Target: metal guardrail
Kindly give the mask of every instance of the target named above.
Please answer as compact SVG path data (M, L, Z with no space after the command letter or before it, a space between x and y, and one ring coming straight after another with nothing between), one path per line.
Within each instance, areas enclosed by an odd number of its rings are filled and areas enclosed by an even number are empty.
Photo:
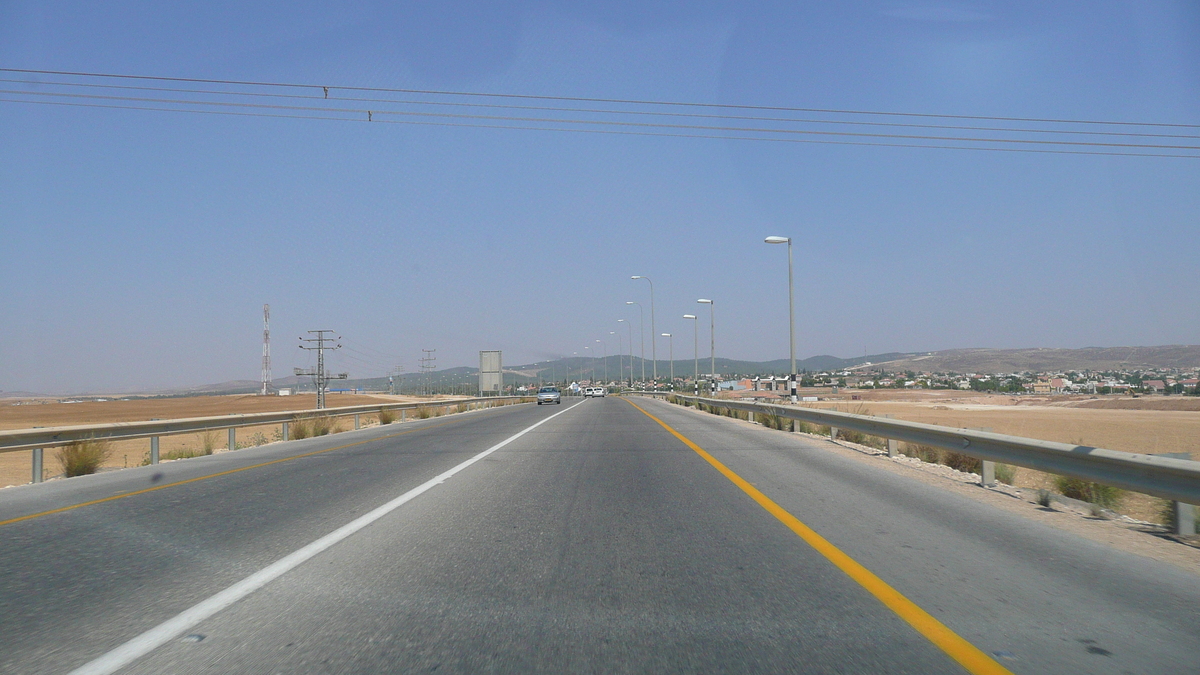
M95 439L108 440L151 439L151 464L158 464L158 437L163 436L228 429L229 450L236 449L236 428L282 424L282 440L289 440L288 425L293 422L319 417L334 417L355 416L355 429L360 428L359 415L393 411L404 413L421 409L456 408L462 404L468 405L468 409L492 407L498 402L519 402L530 398L518 396L499 396L439 401L351 406L332 408L175 419L37 428L0 431L0 453L34 449L32 482L42 482L42 449Z
M676 400L757 414L766 414L831 427L831 437L836 437L839 429L847 429L889 440L889 456L896 453L895 441L926 445L961 453L984 461L1005 463L1118 487L1187 504L1200 504L1200 462L1147 454L1134 453L1025 438L996 433L953 428L835 411L785 405L760 404L675 394ZM985 485L993 482L985 469L983 479Z

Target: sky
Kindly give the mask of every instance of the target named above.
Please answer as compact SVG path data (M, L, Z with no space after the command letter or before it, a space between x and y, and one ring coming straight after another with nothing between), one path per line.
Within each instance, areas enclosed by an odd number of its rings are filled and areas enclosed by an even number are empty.
M792 136L806 142L747 141L728 131L653 135L496 128L523 124L411 116L394 123L50 105L33 102L50 81L117 82L80 76L0 72L6 94L0 94L0 309L7 321L0 353L0 391L58 392L151 390L260 377L263 303L270 303L274 376L315 365L313 355L296 347L309 329L333 329L343 340L328 365L357 378L416 371L423 349L435 349L439 368L478 364L478 350L503 349L505 366L576 354L627 351L629 334L652 355L650 283L654 289L654 328L659 358L708 355L710 315L697 298L713 298L716 356L763 361L788 356L788 252L762 242L769 234L793 238L797 357L967 348L1070 347L1199 343L1200 155L1146 157L812 143L870 137ZM1185 136L1154 142L1197 147L1200 134L1200 123L1200 6L1193 2L620 2L439 3L77 2L0 1L0 68L333 86L335 95L355 87L894 113L1139 123L1126 130ZM1037 128L1053 124L688 107L691 112ZM628 104L464 97L455 100L530 106L619 107ZM662 116L653 123L734 127L759 123ZM461 108L459 113L518 116L552 113ZM925 135L921 129L858 127L857 131ZM664 127L596 127L660 133ZM1014 149L1066 149L1025 143Z

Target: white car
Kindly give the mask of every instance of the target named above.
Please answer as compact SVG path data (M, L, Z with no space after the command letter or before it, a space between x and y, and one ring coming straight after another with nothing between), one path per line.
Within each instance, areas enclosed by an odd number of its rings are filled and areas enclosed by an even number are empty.
M606 396L606 389L603 387L589 387L586 391L585 396L594 397L602 397Z

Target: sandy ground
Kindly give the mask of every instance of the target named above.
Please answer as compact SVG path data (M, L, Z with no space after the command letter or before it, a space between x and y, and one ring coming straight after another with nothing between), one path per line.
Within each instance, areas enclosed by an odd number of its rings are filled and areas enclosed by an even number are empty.
M282 397L247 395L217 396L69 403L41 400L6 400L0 403L0 429L13 429L198 417L293 410L309 410L315 408L315 394ZM227 451L227 433L223 430L206 434L185 434L161 437L160 442L160 457L165 459L177 454L200 453L207 447L216 452ZM0 487L27 483L31 480L32 450L0 453ZM112 442L112 453L104 466L108 469L139 465L149 457L149 438ZM327 407L377 404L381 402L415 402L423 399L417 397L380 395L327 394ZM280 439L280 425L237 429L238 447L262 444ZM44 479L54 478L62 473L54 448L44 451ZM353 418L345 418L340 421L340 430L353 428ZM362 416L361 423L365 426L377 423L375 416Z
M802 395L833 399L803 405L871 415L888 414L897 419L960 428L983 430L1024 437L1148 454L1189 453L1194 460L1200 460L1200 397L1166 397L1008 396L966 391L888 390L842 390L835 394L826 388L798 392ZM1161 522L1164 500L1145 495L1128 493L1118 511L1141 521ZM1030 489L1054 489L1054 476L1030 469L1017 468L1014 486Z

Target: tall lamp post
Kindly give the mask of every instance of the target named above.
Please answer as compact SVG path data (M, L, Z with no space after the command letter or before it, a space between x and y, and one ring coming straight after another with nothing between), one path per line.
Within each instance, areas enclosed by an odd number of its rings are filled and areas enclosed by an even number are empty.
M652 354L652 373L655 384L655 390L657 387L657 375L656 340L655 313L654 290L652 280L645 276L639 275L635 275L630 278L634 280L643 279L650 283L651 301L651 314Z
M716 378L715 363L715 323L714 314L715 304L712 299L705 299L703 298L696 301L701 304L708 304L710 308L710 372Z
M590 346L585 346L584 349L587 350L590 355L591 368L590 369L591 377L590 375L589 382L593 387L595 383L594 352Z
M694 381L697 392L698 392L698 323L696 315L686 314L682 317L693 321L694 329Z
M641 380L644 386L645 380L644 355L644 314L642 306L638 303L633 301L627 301L625 305L637 305L639 308L639 324L640 346L641 370ZM632 367L631 369L631 378L632 376Z
M633 356L632 345L632 326L631 322L624 319L618 319L618 322L623 322L627 324L629 336L628 335L629 341L628 342L630 361L629 359L630 371L629 385L631 390L633 387L633 373L632 360Z
M609 380L607 370L607 346L605 341L598 339L595 341L602 344L604 354L603 359L603 364L604 380L606 384Z
M670 374L670 390L673 391L674 384L673 367L673 334L669 333L663 333L662 336L670 338L669 339Z
M618 338L618 381L623 380L623 351L622 346L623 342L622 337L615 331L609 331L609 335L616 335Z
M797 391L795 353L794 293L792 243L790 237L770 236L765 239L765 243L772 244L787 244L788 248L789 307L790 362L791 371L789 384L792 404L797 402Z

